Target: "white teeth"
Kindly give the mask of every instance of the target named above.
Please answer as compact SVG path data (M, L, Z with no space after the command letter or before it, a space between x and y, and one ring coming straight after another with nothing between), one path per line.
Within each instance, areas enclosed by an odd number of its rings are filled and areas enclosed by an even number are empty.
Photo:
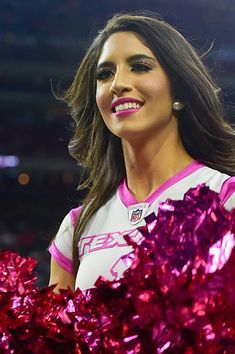
M139 104L135 102L127 102L123 104L121 104L115 107L115 112L122 111L122 110L126 110L134 108L138 108L137 109L141 107L140 104Z

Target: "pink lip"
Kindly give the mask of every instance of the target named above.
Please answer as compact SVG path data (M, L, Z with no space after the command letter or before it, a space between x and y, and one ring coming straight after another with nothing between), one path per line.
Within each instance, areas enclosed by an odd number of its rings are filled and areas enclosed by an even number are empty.
M129 102L133 102L138 103L141 105L143 105L143 102L134 98L128 97L119 97L121 98L114 99L111 106L113 112L115 107L115 106ZM131 111L132 109L130 109L128 110ZM137 109L133 109L134 110L135 110ZM116 113L118 113L117 111Z
M134 108L120 111L112 113L116 115L115 116L119 117L126 116L130 114L132 114L136 112L142 108L143 107L138 108Z

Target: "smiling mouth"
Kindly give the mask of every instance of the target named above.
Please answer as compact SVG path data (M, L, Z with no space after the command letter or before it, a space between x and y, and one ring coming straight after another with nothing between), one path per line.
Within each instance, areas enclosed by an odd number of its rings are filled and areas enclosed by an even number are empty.
M115 113L127 112L130 111L130 113L139 109L143 106L139 103L133 102L125 102L127 103L120 104L112 108L112 112Z

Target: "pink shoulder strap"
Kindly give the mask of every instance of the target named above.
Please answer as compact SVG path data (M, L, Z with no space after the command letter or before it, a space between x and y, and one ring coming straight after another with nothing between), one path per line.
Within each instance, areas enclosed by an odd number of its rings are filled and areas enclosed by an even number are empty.
M223 182L220 193L220 197L222 205L224 205L226 202L235 191L235 176L231 176L233 177L229 177L228 179Z
M81 212L82 208L82 206L79 207L74 209L72 209L69 213L72 223L73 227L75 227L77 223L77 221Z

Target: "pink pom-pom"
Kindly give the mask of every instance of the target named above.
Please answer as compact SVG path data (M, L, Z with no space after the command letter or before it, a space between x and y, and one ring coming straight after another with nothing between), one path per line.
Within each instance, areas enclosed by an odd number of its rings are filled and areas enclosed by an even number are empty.
M13 252L0 252L0 353L9 354L38 353L108 353L127 354L140 353L177 353L194 354L235 353L235 210L227 211L221 206L218 194L203 185L188 191L183 200L168 200L160 205L157 218L153 213L146 218L146 226L138 228L144 237L141 244L136 244L127 235L126 240L133 248L133 252L122 258L129 267L122 277L112 282L102 278L97 281L96 288L86 292L64 290L58 295L53 292L54 286L39 289L34 285L36 278L33 272L36 261L29 257L24 258Z

